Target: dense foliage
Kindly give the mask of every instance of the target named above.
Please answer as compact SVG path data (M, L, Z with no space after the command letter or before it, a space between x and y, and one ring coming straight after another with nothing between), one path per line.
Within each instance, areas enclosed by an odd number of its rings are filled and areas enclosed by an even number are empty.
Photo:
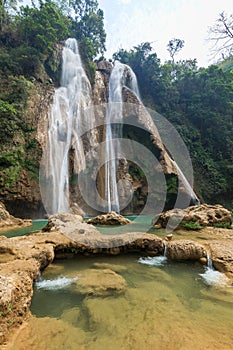
M81 0L65 1L40 0L36 3L32 1L31 5L21 6L21 0L3 0L0 4L0 192L2 193L6 190L13 191L13 187L19 178L20 174L23 170L29 171L31 177L38 177L38 145L35 140L32 122L27 120L25 112L28 100L36 83L43 84L58 83L60 58L59 44L71 36L78 39L81 51L89 78L93 83L95 72L94 65L92 61L98 54L102 55L105 49L105 35L103 23L103 13L98 7L98 2L94 0L85 1Z
M0 6L0 169L0 190L3 191L16 182L21 170L26 168L34 177L39 172L35 164L38 146L33 137L34 131L30 122L26 122L25 113L28 99L35 83L49 84L51 80L57 85L59 78L59 56L53 57L55 52L59 52L58 45L70 36L77 38L79 42L81 55L91 82L94 82L95 67L92 59L104 53L106 36L103 23L103 11L99 9L97 0L39 0L36 6L33 1L31 6L19 6L22 1L12 0L2 0ZM204 68L198 68L195 60L175 62L174 57L177 51L183 47L183 41L179 39L171 39L169 46L172 60L162 64L149 43L143 43L129 51L121 49L113 58L130 65L137 76L142 97L146 105L162 114L175 126L187 145L194 165L196 191L202 200L213 203L217 201L232 208L233 186L233 119L233 66L232 55L219 64ZM233 25L224 17L228 25Z
M226 64L212 65L207 68L198 68L195 60L182 61L174 64L172 60L162 65L156 54L152 52L152 46L148 43L143 43L130 51L120 50L113 57L131 66L137 75L141 94L146 105L165 116L176 128L187 145L193 162L195 177L195 188L201 199L212 203L217 202L232 207L233 189L233 81L232 59L228 57Z

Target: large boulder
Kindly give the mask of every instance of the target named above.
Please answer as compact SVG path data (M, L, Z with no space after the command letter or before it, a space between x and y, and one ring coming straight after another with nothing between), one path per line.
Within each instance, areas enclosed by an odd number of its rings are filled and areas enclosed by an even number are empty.
M198 260L206 256L206 249L198 243L190 240L176 240L178 241L174 241L167 243L166 254L166 255L169 259L176 260L194 260L192 261Z
M48 218L48 222L47 224L43 229L44 232L58 231L64 233L62 234L69 235L74 233L77 234L90 233L94 231L96 231L94 227L83 222L83 219L81 215L78 215L70 213L60 213L52 215Z
M6 339L10 332L12 327L19 326L22 322L23 318L28 314L33 292L33 281L37 276L39 269L39 263L34 259L29 260L18 260L4 264L1 264L0 285L0 344L2 344Z
M231 212L222 206L220 205L211 205L204 204L196 206L191 206L185 209L180 209L176 208L165 212L160 214L159 217L155 217L153 221L154 224L159 225L165 229L168 225L175 229L180 228L184 222L188 223L192 222L200 225L201 226L212 226L222 224L227 224L231 225L232 223Z
M6 209L5 205L1 202L0 203L0 230L10 229L11 227L15 227L19 226L21 227L25 226L29 226L33 223L32 222L31 220L25 220L18 218L16 218L9 213Z
M233 244L232 237L230 240L222 241L215 241L210 243L209 245L209 249L212 262L214 267L219 271L225 273L230 277L232 278L233 274Z
M112 212L105 214L99 215L95 217L88 220L87 221L88 224L99 225L123 225L130 224L131 222L131 221L123 216L112 211Z

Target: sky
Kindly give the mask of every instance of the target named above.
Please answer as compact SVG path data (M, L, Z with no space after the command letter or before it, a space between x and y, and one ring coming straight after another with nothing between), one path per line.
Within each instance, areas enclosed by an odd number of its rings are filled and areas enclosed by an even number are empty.
M171 58L170 57L166 47L170 39L177 38L185 41L183 49L175 56L175 60L192 59L196 58L199 67L205 67L214 62L213 58L210 54L211 43L207 41L208 37L208 28L213 25L220 13L224 11L228 14L233 13L233 0L98 0L99 6L104 12L105 29L107 34L106 47L107 47L106 58L111 58L112 54L122 48L127 50L144 42L150 42L154 50L162 62Z

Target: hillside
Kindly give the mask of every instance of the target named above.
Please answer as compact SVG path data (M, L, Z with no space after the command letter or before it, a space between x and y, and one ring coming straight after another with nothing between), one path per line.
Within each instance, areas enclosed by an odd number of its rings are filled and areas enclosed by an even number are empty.
M39 189L39 169L42 147L36 138L42 112L47 113L55 87L59 85L62 42L70 36L74 36L79 42L80 51L88 77L93 86L95 75L95 65L92 59L104 53L105 33L103 27L103 14L95 0L92 10L87 11L83 17L78 16L73 20L53 1L40 2L40 7L22 7L19 13L13 17L6 12L1 22L0 45L0 198L11 212L20 216L42 210ZM148 43L144 43L129 51L121 50L113 57L132 67L138 79L141 96L145 105L159 113L175 126L188 148L193 163L195 184L194 189L202 201L212 204L219 203L232 209L233 187L233 137L233 80L232 61L228 59L220 64L206 68L198 68L195 60L189 60L176 63L167 62L163 65Z

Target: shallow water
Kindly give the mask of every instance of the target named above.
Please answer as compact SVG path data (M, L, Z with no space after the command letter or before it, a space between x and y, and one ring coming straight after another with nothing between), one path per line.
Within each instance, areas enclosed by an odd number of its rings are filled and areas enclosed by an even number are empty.
M17 236L22 236L32 232L40 230L47 224L48 220L44 220L43 219L39 220L34 220L32 221L32 225L30 226L19 228L18 228L11 230L1 231L0 234L9 238Z
M231 350L233 342L233 289L227 285L207 284L201 275L206 271L204 267L190 263L176 263L163 259L158 267L151 263L151 259L144 258L139 264L139 256L135 255L114 257L78 257L77 259L57 261L45 270L42 276L44 287L36 285L31 307L32 316L27 327L23 329L10 349L25 350L101 350L106 349L131 350L150 350L154 349L175 350ZM79 275L84 271L91 268L99 269L106 268L111 269L123 277L127 283L126 291L120 295L113 292L108 297L99 297L80 294L77 288ZM50 286L55 285L55 290Z

